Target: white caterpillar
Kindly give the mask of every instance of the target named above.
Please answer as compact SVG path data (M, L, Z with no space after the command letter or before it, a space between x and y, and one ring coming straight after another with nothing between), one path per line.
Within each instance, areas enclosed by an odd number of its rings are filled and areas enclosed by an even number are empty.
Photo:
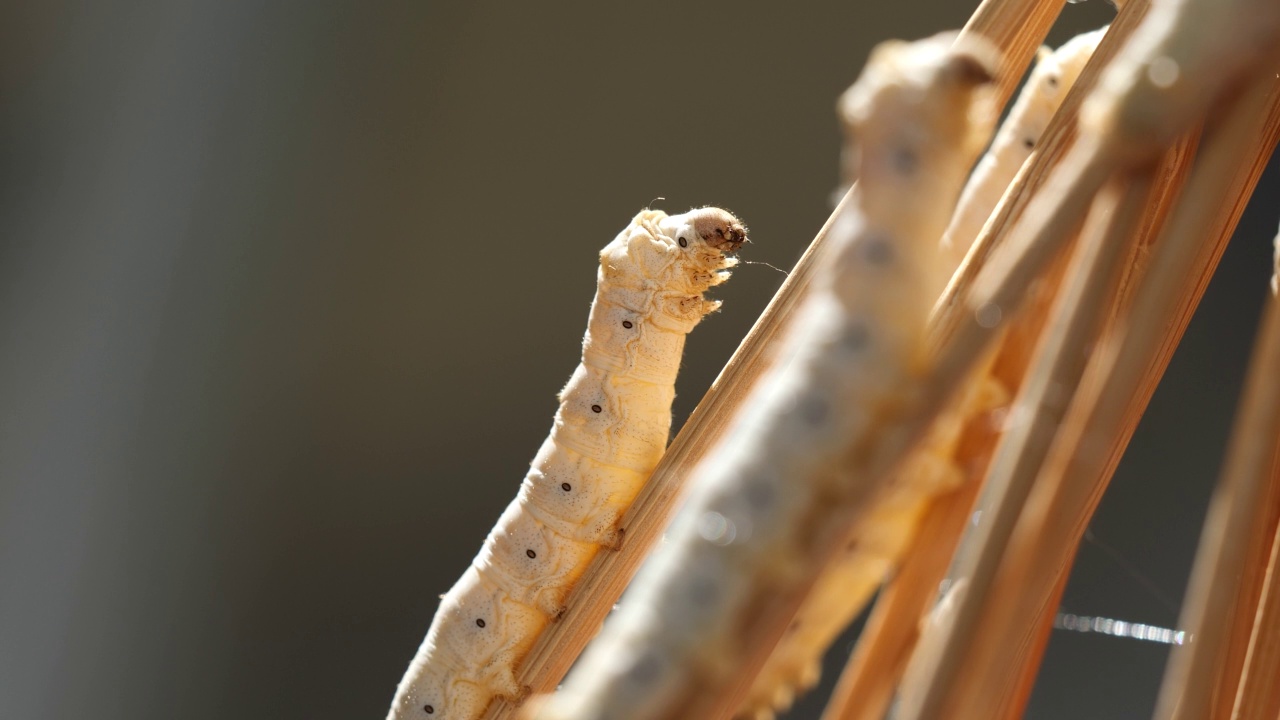
M1029 158L1054 115L1096 48L1108 27L1078 35L1051 53L1042 48L1040 58L988 150L977 166L960 199L957 211L943 237L942 246L954 264L958 265L979 233L1006 189L1024 163Z
M850 623L903 556L931 499L961 483L963 475L954 457L964 425L1008 400L1012 392L987 372L980 372L964 390L955 407L936 422L919 449L894 479L892 491L873 507L845 543L846 550L824 571L781 641L759 674L743 707L743 714L763 719L789 706L797 693L813 687L819 678L822 656L836 636ZM1105 32L1105 28L1075 37L1053 53L1043 54L988 150L967 183L942 242L952 269L960 262L954 251L965 253L1018 170L1025 161Z
M633 720L701 716L688 705L716 695L742 654L740 633L751 626L752 603L793 588L824 529L868 491L866 479L836 472L852 443L868 442L883 425L883 413L906 389L923 356L925 321L940 285L937 245L983 137L970 124L971 111L995 64L972 49L952 50L952 34L916 43L886 43L875 50L860 80L841 101L842 115L859 140L860 152L845 157L857 164L858 192L831 232L844 240L783 345L789 355L758 386L720 445L699 465L690 481L693 494L668 538L639 576L617 613L539 717L560 720Z
M674 383L687 333L721 303L703 298L704 291L726 280L737 258L727 256L747 240L742 224L731 214L718 208L701 208L676 216L645 209L600 253L601 263L580 364L563 390L551 433L536 456L515 500L508 506L469 569L443 598L427 635L398 688L387 720L477 720L496 695L515 702L528 693L516 681L516 667L545 627L564 612L567 595L599 549L620 543L618 522L661 457L669 437Z

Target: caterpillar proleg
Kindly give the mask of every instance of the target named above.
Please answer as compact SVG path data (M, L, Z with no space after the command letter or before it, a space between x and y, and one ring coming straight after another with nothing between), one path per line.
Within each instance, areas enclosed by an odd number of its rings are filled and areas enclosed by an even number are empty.
M840 102L842 116L859 143L859 152L844 155L855 164L860 186L831 232L842 240L784 343L790 354L757 387L721 443L694 471L688 504L602 634L538 717L560 720L633 720L707 716L701 703L719 694L743 656L742 637L752 625L752 610L776 594L795 593L806 571L820 563L832 529L876 492L870 478L843 471L851 450L873 442L924 361L924 327L939 284L939 239L984 136L973 131L974 109L996 65L981 46L952 47L953 34L914 43L885 43L873 53L861 78Z
M956 486L965 477L954 456L964 427L1010 399L1013 392L989 372L989 363L971 379L954 406L939 419L915 453L894 478L891 492L873 506L845 542L845 548L822 574L785 635L757 677L742 714L763 719L790 706L795 696L817 684L822 656L833 640L854 618L901 559L931 499ZM949 270L956 267L1023 162L1030 156L1036 143L1105 32L1104 28L1074 37L1055 52L1043 54L983 158L970 176L942 242L943 261Z
M527 693L516 681L515 668L543 629L562 614L570 590L595 554L622 541L618 522L661 457L669 437L674 383L687 333L721 303L703 298L704 292L727 279L746 236L743 224L727 211L708 207L673 216L645 209L601 252L597 291L590 312L581 362L562 391L551 433L537 453L514 501L508 506L472 564L442 600L426 636L396 692L387 720L477 720L495 696L518 702Z

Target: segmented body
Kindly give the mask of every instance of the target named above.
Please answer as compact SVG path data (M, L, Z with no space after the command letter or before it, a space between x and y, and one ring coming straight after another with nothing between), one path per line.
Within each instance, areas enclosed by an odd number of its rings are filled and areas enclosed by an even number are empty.
M1032 153L1054 115L1096 48L1107 28L1103 28L1078 35L1051 53L1044 50L987 151L976 167L961 196L956 213L943 238L942 246L952 262L958 265L996 206L1008 185Z
M527 693L516 681L516 667L543 629L563 612L569 592L596 553L621 541L620 519L661 457L669 437L674 386L686 334L720 303L703 297L703 292L725 280L737 259L726 255L747 240L742 224L730 213L713 207L671 216L659 211L643 210L603 251L581 362L562 392L552 431L535 458L515 500L506 509L470 567L442 600L426 637L400 685L387 718L393 720L476 720L495 696L517 701Z
M965 52L954 52L951 36L914 43L887 43L875 51L862 77L841 102L841 111L861 145L856 157L859 192L833 230L846 239L781 346L787 355L760 383L720 445L694 471L690 501L612 619L539 718L613 720L686 716L677 706L683 697L714 695L740 656L738 629L750 626L751 603L796 583L832 511L849 510L849 500L869 491L862 480L837 471L852 442L874 436L884 410L902 393L922 360L925 321L940 283L937 245L981 140L967 123L978 89L989 79L990 65Z
M932 499L953 488L966 477L955 456L963 428L1009 400L1013 391L989 373L989 364L969 384L954 407L940 417L925 440L895 478L890 492L873 506L845 543L845 549L823 573L756 680L741 714L764 719L790 706L796 696L818 682L822 656L839 633L851 622L901 559ZM1058 50L1042 56L988 150L967 183L942 243L949 267L954 269L1038 140L1105 32L1105 28L1075 37Z

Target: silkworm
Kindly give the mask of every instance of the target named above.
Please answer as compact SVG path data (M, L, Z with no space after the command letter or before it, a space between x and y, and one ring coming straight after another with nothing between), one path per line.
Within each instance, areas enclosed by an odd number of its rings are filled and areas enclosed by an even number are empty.
M673 216L645 209L601 252L597 291L590 312L581 361L563 390L550 434L535 457L517 495L499 519L473 563L442 600L424 640L396 692L387 720L477 720L496 696L518 703L528 692L516 680L516 667L545 627L562 615L569 592L596 553L621 542L620 519L663 454L670 431L674 383L687 333L721 303L702 294L725 280L738 259L729 255L747 241L743 224L727 211L708 207Z
M960 400L936 422L921 446L892 481L892 491L875 504L845 541L843 550L823 572L789 629L757 676L741 714L763 719L790 706L796 695L817 684L823 655L837 636L862 609L903 556L931 499L953 488L965 478L954 456L963 427L1008 401L1013 392L988 372L989 366L979 371L964 389ZM1023 162L1030 156L1036 143L1105 32L1105 28L1074 37L1055 52L1043 54L986 153L967 182L949 226L942 239L943 253L951 268L959 264L956 249L966 250Z
M751 627L751 607L776 593L794 590L824 530L872 490L864 480L838 471L851 447L870 440L884 428L882 412L904 393L922 359L925 322L937 288L938 242L982 139L968 123L972 106L981 96L995 64L976 46L953 49L951 35L914 43L885 43L873 53L860 80L841 98L840 113L861 151L846 154L860 187L831 232L842 240L782 346L787 354L756 388L720 444L692 472L690 500L668 534L668 542L652 556L613 617L539 717L560 720L632 720L699 715L681 702L715 695L743 654L742 629Z
M1039 60L988 149L974 171L961 196L957 211L943 237L942 246L955 264L959 263L991 214L1005 190L1023 164L1031 155L1049 123L1096 48L1107 28L1103 28L1078 35L1051 53L1042 49Z

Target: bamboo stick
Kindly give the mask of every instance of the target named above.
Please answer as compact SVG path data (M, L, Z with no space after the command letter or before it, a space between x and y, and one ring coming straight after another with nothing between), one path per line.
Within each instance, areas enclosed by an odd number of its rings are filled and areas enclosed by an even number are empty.
M594 635L666 525L680 497L686 470L695 466L719 440L728 422L760 376L769 368L773 343L799 305L817 268L823 260L832 224L842 213L857 185L852 187L838 205L672 443L623 521L626 539L620 551L599 553L569 598L566 614L542 635L518 669L518 681L536 694L552 691ZM1002 54L1003 72L997 79L997 103L1006 104L1028 63L1060 12L1065 0L983 0L961 34L985 36ZM487 710L485 720L500 720L513 717L518 708L498 699Z
M1235 619L1231 626L1223 660L1217 666L1218 675L1215 707L1212 718L1230 718L1243 695L1246 677L1245 669L1251 649L1256 643L1280 640L1280 635L1270 635L1263 629L1259 615L1268 573L1274 562L1274 541L1280 528L1280 433L1272 439L1274 446L1272 468L1267 486L1256 508L1253 522L1256 532L1248 538L1235 605L1230 614ZM1251 709L1256 706L1252 698L1260 678L1255 672L1253 685L1248 696ZM1280 712L1273 712L1271 718L1280 718ZM1280 678L1280 673L1273 673L1270 679ZM1273 295L1269 301L1274 304L1275 300Z
M990 662L988 667L962 667L947 693L946 706L959 717L1016 717L1021 711L1021 700L1030 689L1040 654L1047 641L1053 618L1033 613L1000 618L992 608L998 606L1006 608L1022 592L1007 569L1011 557L1017 557L1017 539L1026 533L1024 503L1008 512L1021 514L1005 536L998 538L994 546L973 552L986 552L995 556L998 570L992 574L983 605L976 608L968 641L956 652L971 664ZM1156 183L1128 245L1128 256L1123 268L1115 297L1109 303L1106 321L1113 327L1118 313L1129 305L1132 298L1126 294L1136 287L1130 279L1145 268L1149 246L1162 227L1186 177L1194 141L1189 138L1170 150L1155 173ZM1051 452L1045 447L1040 463L1029 476L1020 479L1026 485L1025 506L1031 506L1047 480L1036 480L1051 476L1042 469L1052 466L1054 457L1061 452L1062 438L1060 434ZM1128 434L1118 434L1104 440L1110 453L1118 457L1128 440ZM1024 645L1011 645L1001 652L993 639L987 637L986 632L1001 634L1011 643L1010 636L1019 636ZM1070 425L1072 416L1080 414L1078 401L1066 416L1065 425ZM1074 348L1077 353L1087 353L1088 342ZM1058 591L1064 579L1056 579L1050 593ZM996 509L984 504L984 516ZM1033 481L1039 482L1040 486L1030 487Z
M1235 109L1233 117L1216 132L1190 179L1182 203L1168 223L1160 250L1134 300L1132 317L1143 319L1113 329L1077 392L1080 412L1071 412L1041 482L1027 503L991 601L974 631L986 647L965 669L979 676L988 670L978 658L1007 655L1031 659L1035 633L1055 607L1056 593L1094 508L1124 446L1206 283L1273 146L1280 126L1275 88L1260 88ZM977 697L979 687L1011 704L984 717L1015 716L1026 696L1017 697L1007 684L1023 675L1017 671L998 678L993 667L985 679L967 675L961 686Z
M1233 720L1273 720L1280 717L1280 684L1275 681L1280 675L1280 526L1273 530L1269 557L1250 641L1232 714ZM1280 448L1278 448L1272 463L1271 483L1273 488L1280 483Z
M947 340L935 373L921 393L919 404L925 407L942 403L956 383L980 355L995 324L981 321L1018 304L1018 286L1041 268L1063 240L1064 228L1111 171L1139 164L1160 148L1160 138L1175 136L1185 125L1196 121L1195 109L1208 114L1209 106L1188 105L1183 97L1167 118L1146 105L1152 90L1149 76L1131 85L1112 83L1093 105L1093 123L1106 133L1095 133L1074 147L1030 204L1016 231L1017 243L1001 250L980 271L959 318L954 336ZM1190 63L1187 77L1195 79L1196 102L1207 101L1240 85L1236 82L1256 54L1257 46L1243 45L1223 72L1231 71L1230 83L1213 85L1205 74L1213 63L1201 51L1210 44L1221 51L1230 44L1217 34L1200 32L1198 12L1215 13L1207 3L1165 6L1161 20L1126 57L1127 65L1116 79L1126 81L1145 73L1146 63L1160 59L1147 56L1174 48ZM1200 214L1188 216L1196 230L1203 230L1201 219L1214 217L1196 198ZM1206 188L1205 197L1221 197L1221 187ZM1275 28L1266 23L1252 34L1261 37ZM1217 178L1230 177L1231 166L1217 168ZM1248 22L1237 12L1228 16L1230 23ZM1133 383L1115 393L1116 400L1125 398ZM1191 261L1185 252L1178 260L1184 271ZM1217 19L1212 31L1228 29ZM1236 158L1248 166L1248 154ZM1135 382L1142 377L1140 373L1129 378ZM1154 329L1145 326L1139 336ZM1101 455L1090 451L1083 456Z
M1218 678L1216 670L1226 655L1232 623L1245 620L1234 615L1238 585L1250 547L1250 538L1262 533L1271 508L1265 506L1276 440L1280 435L1280 361L1280 309L1273 297L1267 308L1255 348L1228 449L1227 458L1209 510L1180 619L1180 626L1192 633L1192 642L1174 650L1170 657L1154 717L1189 720L1210 717ZM1269 72L1260 84L1262 93L1274 92L1278 84ZM1251 92L1240 104L1240 112L1257 111Z
M941 712L956 689L966 649L971 645L973 622L990 599L988 590L999 563L1001 551L1067 407L1070 396L1064 389L1075 386L1088 358L1082 349L1102 320L1114 277L1151 194L1151 174L1111 181L1094 202L1044 338L1036 352L1036 360L1025 387L1009 414L1021 419L1004 435L983 491L995 499L973 532L974 541L959 549L952 576L960 578L954 604L932 637L924 637L903 681L899 717L908 720L954 716Z
M990 332L970 313L987 309L999 312L1007 307L1006 302L1016 302L1017 296L1012 278L1033 274L1058 244L1063 232L1061 228L1100 183L1108 168L1134 162L1140 155L1131 154L1115 155L1106 150L1106 139L1091 139L1090 142L1075 149L1050 178L1042 199L1033 200L1023 221L1027 228L1022 234L1021 244L1010 249L983 268L974 284L973 299L967 302L960 312L952 313L959 318L955 335L949 337L931 387L927 389L920 404L940 403L957 376L961 376L980 354ZM978 668L983 663L971 663Z

